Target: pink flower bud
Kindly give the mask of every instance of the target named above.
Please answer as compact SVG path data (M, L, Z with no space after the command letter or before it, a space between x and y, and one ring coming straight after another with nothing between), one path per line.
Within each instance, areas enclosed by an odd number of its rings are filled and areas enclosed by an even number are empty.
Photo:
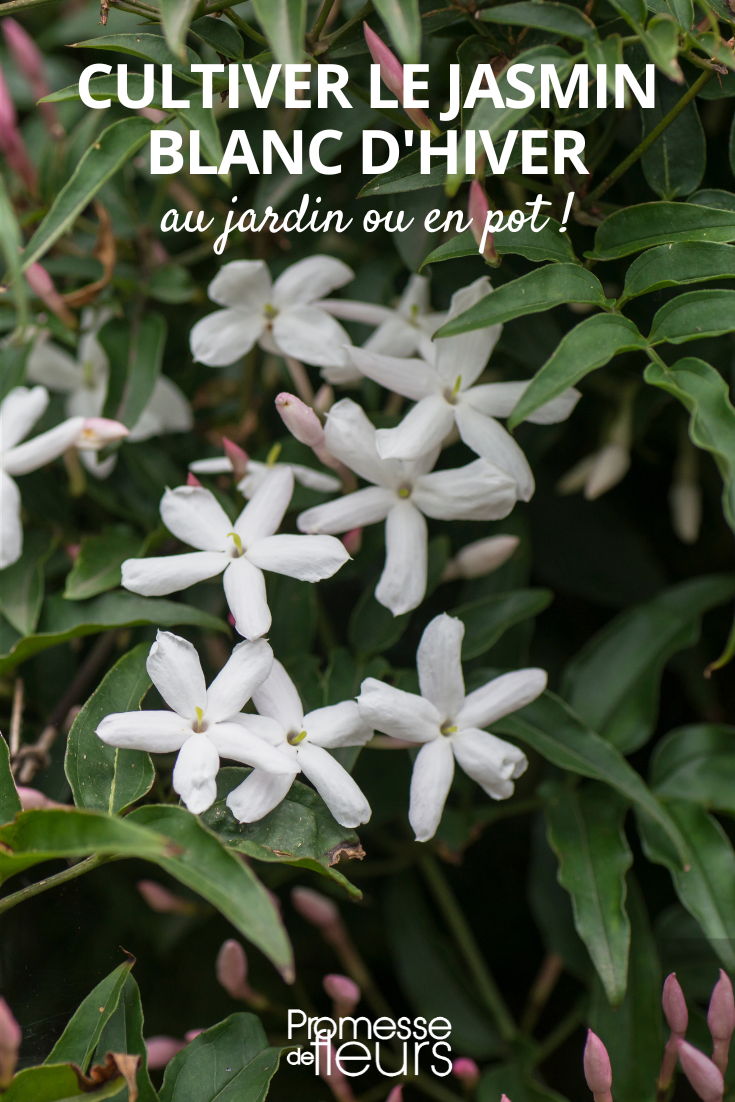
M43 55L32 38L24 28L12 18L6 18L1 21L5 40L16 67L27 79L31 87L35 99L39 100L49 95L51 90L45 76ZM50 134L57 139L65 135L54 103L38 104L46 126Z
M454 1076L462 1082L464 1086L471 1089L476 1085L480 1077L480 1071L475 1061L470 1058L461 1057L454 1060L452 1066L452 1072Z
M334 1001L334 1017L337 1019L351 1015L361 1000L361 990L355 982L346 976L337 974L329 974L323 978L323 987L328 996Z
M494 248L494 234L490 231L491 215L488 199L483 185L477 180L473 180L470 185L468 207L468 215L471 219L471 232L484 259L493 266L497 266L501 262Z
M381 78L386 86L396 97L401 105L404 106L404 72L402 64L377 34L364 21L363 26L365 39L374 63L379 64ZM438 130L422 109L413 107L404 108L409 117L420 130L431 130L434 134L438 134Z
M229 939L224 942L219 951L216 962L216 976L218 981L231 997L235 999L243 999L249 990L247 982L248 963L245 952L241 944L236 939Z
M500 1102L510 1102L510 1100L507 1095L504 1092L501 1097L501 1098Z
M520 542L518 536L500 535L476 541L465 546L447 565L442 576L442 581L454 580L458 578L469 579L478 578L486 575L498 568L513 555Z
M0 998L0 1089L7 1089L13 1077L22 1040L22 1032L18 1023L4 998Z
M341 925L341 917L337 906L328 898L309 888L295 887L291 893L291 902L298 913L311 924L324 931Z
M31 160L17 125L17 118L13 101L4 79L2 70L0 66L0 151L4 156L9 167L22 179L29 191L35 194L37 190L38 176L35 166Z
M222 438L223 448L226 456L231 462L235 479L238 482L245 477L248 468L249 458L246 452L236 444L225 437Z
M592 1030L588 1031L583 1060L585 1078L596 1102L612 1102L611 1088L612 1082L612 1073L608 1053L602 1041Z
M313 448L323 446L324 440L324 431L318 417L314 411L297 397L284 392L278 395L275 400L276 407L286 427L298 441Z
M161 1035L152 1037L145 1041L147 1052L147 1068L154 1070L164 1068L179 1051L185 1047L185 1042L176 1038Z
M187 1044L194 1040L199 1035L204 1032L204 1029L200 1028L190 1030L185 1033L185 1041Z
M675 973L671 973L667 978L663 987L662 1004L665 1017L672 1032L678 1034L683 1038L686 1032L688 1023L688 1012L685 999Z
M683 1070L692 1087L703 1102L721 1102L724 1091L724 1082L722 1074L715 1064L699 1050L685 1041L681 1040L677 1043L680 1062Z
M18 786L17 789L21 804L23 810L51 809L56 808L64 808L68 806L52 800L40 791L30 787Z
M236 625L236 621L234 615L231 613L229 613L227 618L230 625L230 626L235 627Z
M68 557L74 562L77 558L81 550L81 543L76 543L74 544L68 544L64 546L64 550Z
M330 1041L324 1038L315 1048L319 1062L319 1075L329 1086L337 1102L354 1102L354 1095L347 1079L335 1062L335 1050Z
M342 536L342 541L348 553L352 556L358 553L362 546L363 532L363 528L359 527L349 531Z
M136 885L139 892L149 907L157 913L167 914L191 914L195 912L196 908L194 904L177 896L159 883L149 880L140 880Z
M39 263L33 263L25 270L25 276L28 283L35 296L41 299L46 306L66 325L71 328L76 327L77 322L75 317L56 288L50 276Z
M386 1102L403 1102L402 1087L401 1083L393 1088L387 1098Z
M121 423L110 419L100 417L86 418L75 445L79 450L90 450L95 451L109 444L123 439L129 435L129 429Z
M735 1004L732 985L730 979L724 971L720 968L720 977L713 990L709 1006L707 1019L710 1032L714 1041L713 1061L724 1077L727 1068L730 1042L735 1026Z
M190 487L201 487L202 483L198 479L191 471L188 471L186 485Z

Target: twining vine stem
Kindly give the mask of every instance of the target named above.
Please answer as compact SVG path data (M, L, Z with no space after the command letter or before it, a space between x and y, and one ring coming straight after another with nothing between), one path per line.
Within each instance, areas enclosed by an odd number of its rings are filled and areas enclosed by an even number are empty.
M116 856L95 854L79 862L71 867L0 899L0 915L27 900L79 877L99 866L110 861L124 859Z

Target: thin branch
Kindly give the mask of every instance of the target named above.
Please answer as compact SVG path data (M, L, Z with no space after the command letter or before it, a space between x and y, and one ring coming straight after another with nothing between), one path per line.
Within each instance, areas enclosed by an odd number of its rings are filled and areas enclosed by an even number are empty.
M707 68L668 113L625 159L589 194L582 204L584 208L589 208L599 198L635 163L639 160L648 149L695 98L703 87L713 77L713 71Z
M302 362L291 356L285 355L286 364L294 386L298 395L306 405L313 406L314 400L314 392L306 370Z
M268 46L268 40L232 10L231 6L225 6L220 9L235 26L258 44Z
M81 861L69 868L0 899L0 915L28 899L36 896L79 877L99 866L109 861L123 859L115 856L95 854Z
M22 726L22 722L24 703L24 680L19 677L15 679L9 738L9 750L11 762L19 752Z
M558 981L563 971L564 965L562 958L559 954L551 952L545 956L538 974L530 990L526 1007L521 1020L521 1028L523 1032L531 1034L541 1013Z
M0 3L0 14L6 15L10 15L25 9L36 7L51 2L58 2L58 0L10 0L10 2Z
M373 7L372 0L368 0L360 10L349 20L334 32L322 40L321 44L328 48L330 47L349 30L366 19L373 11Z
M308 36L313 43L317 42L334 6L335 0L324 0L316 20L312 29Z

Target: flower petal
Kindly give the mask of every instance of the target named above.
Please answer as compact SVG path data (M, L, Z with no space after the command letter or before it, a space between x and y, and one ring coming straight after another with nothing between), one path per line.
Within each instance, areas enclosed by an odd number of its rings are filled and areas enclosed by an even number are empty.
M148 439L152 436L166 433L185 432L192 428L193 420L191 409L188 400L176 384L165 376L160 375L157 380L151 397L140 417L131 430L128 440L134 442Z
M292 776L299 768L293 756L250 731L241 724L233 722L222 722L213 725L207 732L221 757L230 759L244 763L276 775Z
M288 465L282 464L272 469L255 492L235 522L234 529L240 537L246 549L256 542L276 532L287 510L293 493L294 481L293 471Z
M392 429L381 429L376 432L376 445L379 455L384 459L394 459L413 460L438 448L454 426L454 409L442 395L436 394L422 399L411 409L398 426Z
M297 482L306 487L322 493L337 493L342 487L341 480L337 477L300 464L289 464Z
M482 372L502 331L502 323L453 337L435 339L437 371L447 384L454 386L457 376L461 375L461 385L463 390L472 385ZM457 291L452 297L448 320L455 318L492 292L488 277L482 277L470 285Z
M287 734L283 727L276 720L264 715L241 712L233 716L229 722L243 726L249 732L274 746L279 747L295 756L295 749L287 741Z
M296 687L281 663L274 659L270 675L263 684L255 690L252 697L254 705L262 716L266 716L278 722L287 734L298 734L303 728L304 718L303 707Z
M369 821L371 814L371 809L363 793L350 775L328 751L305 740L297 746L297 759L306 777L310 780L336 820L344 827L353 828Z
M49 334L45 333L35 343L27 360L26 376L29 381L60 391L72 391L82 386L84 381L82 369L75 359L48 340Z
M260 310L272 299L272 289L270 273L264 261L240 260L227 263L219 271L208 287L208 295L211 300L222 306L235 308L239 307Z
M174 712L164 711L137 711L114 713L105 717L96 729L96 734L105 744L127 749L135 749L158 753L166 753L180 749L184 743L192 734L191 724Z
M418 841L425 842L434 836L441 820L444 807L454 774L454 758L451 745L451 740L442 736L423 746L416 758L413 769L410 791L409 821Z
M4 469L11 475L22 475L38 469L57 458L70 447L74 445L84 425L84 417L74 417L35 437L4 452L2 461Z
M268 570L307 582L316 582L330 577L340 569L350 557L343 543L331 535L299 535L284 534L266 537L251 545L246 554L249 561L262 570Z
M419 743L424 743L440 737L441 714L429 699L401 690L370 677L363 681L357 702L361 718L365 724L394 738Z
M346 700L337 704L312 711L305 716L303 722L310 743L329 749L346 746L363 746L373 737L373 730L361 717L357 702L353 700Z
M235 619L236 631L246 639L253 640L260 638L269 630L272 618L267 602L264 575L258 568L249 562L245 556L230 560L224 575L223 582L225 594L229 607Z
M190 332L190 346L194 360L213 367L225 366L233 363L250 351L262 334L266 323L262 310L237 308L214 311L196 323Z
M173 771L172 782L173 788L181 797L188 810L195 814L200 814L209 808L216 800L217 792L216 776L219 770L219 755L213 743L206 734L194 734L182 745Z
M49 395L44 386L37 386L30 389L23 387L16 387L10 390L0 406L0 448L5 452L23 439L46 410L49 402Z
M372 486L346 495L333 501L310 509L299 515L297 525L300 531L310 533L339 533L384 520L398 500L394 491L376 486Z
M394 312L391 308L379 304L349 299L321 299L314 304L334 317L358 322L371 326L379 326L386 322L394 317Z
M164 700L174 712L196 724L198 707L203 712L207 702L207 689L198 653L189 641L170 632L158 630L156 640L153 644L146 662L148 674Z
M302 260L289 266L277 279L273 287L272 298L274 305L281 309L297 303L307 304L323 298L332 291L354 280L354 272L343 262L330 256L316 255Z
M184 554L144 559L128 559L122 565L122 586L131 591L144 596L161 596L187 588L196 583L215 576L223 571L232 560L223 552L196 552Z
M399 465L381 460L376 450L375 430L361 406L349 399L343 399L335 404L328 413L325 428L325 441L327 449L357 474L369 482L390 488L398 487L401 472Z
M265 640L259 639L253 642L249 641L242 642L235 646L228 661L206 691L205 719L209 724L228 720L240 711L251 697L254 690L265 681L270 672L273 660L273 652Z
M365 352L388 356L405 358L414 357L418 350L422 331L415 325L411 324L403 317L395 314L382 323L364 343L362 347Z
M288 794L296 774L286 775L270 774L256 768L243 782L227 795L226 804L238 822L247 823L259 821L282 802Z
M480 413L459 395L459 400L455 408L455 418L462 440L480 456L495 464L514 478L518 484L518 497L527 502L533 494L535 486L531 469L523 452L510 434L495 420Z
M422 476L415 481L411 499L424 514L436 519L453 520L488 520L499 519L508 515L514 507L517 497L517 484L510 474L484 459L480 459L464 467L433 472Z
M386 518L386 560L384 569L375 591L375 598L396 616L417 607L422 601L426 591L428 554L426 522L421 512L408 500L400 500L393 507Z
M272 333L277 346L284 354L292 356L306 363L326 367L339 367L346 362L345 346L351 345L350 337L344 328L330 315L314 306L306 305L290 305L282 310L273 321Z
M544 691L547 681L547 673L541 668L526 668L502 675L492 680L467 696L463 706L455 718L460 729L468 727L485 728L497 720L525 706L535 699Z
M432 702L443 720L451 719L458 713L464 701L465 692L461 661L461 648L465 629L461 619L442 614L433 619L424 630L417 652L417 663L419 680L422 696Z
M0 571L18 560L22 554L23 532L21 517L21 503L20 494L17 484L4 471L0 470Z
M67 417L81 417L86 419L101 416L105 403L107 391L107 378L93 386L80 386L69 394L65 405Z
M350 358L362 374L390 390L417 401L430 395L441 393L445 385L434 368L423 360L400 358L395 354L388 356L362 348L350 347L349 352Z
M470 728L464 729L451 740L453 752L457 761L466 774L478 783L488 795L497 800L509 798L513 794L514 788L513 780L519 777L526 770L528 763L526 756L519 748L489 733L479 730Z
M188 469L195 473L214 474L230 474L234 471L230 459L226 456L219 456L191 462Z
M474 387L466 393L466 401L479 411L489 416L503 418L508 417L529 385L529 381L484 384ZM572 387L564 391L561 395L542 406L526 419L532 423L543 424L557 423L568 418L581 396L579 391Z
M97 453L92 451L79 451L79 458L82 464L86 469L90 473L96 478L102 480L107 478L112 473L117 463L118 454L113 454L102 460L100 460Z
M173 490L166 489L160 505L161 518L169 531L181 541L203 551L228 551L235 546L228 537L234 526L215 497L209 490L195 486L180 486Z
M398 304L397 311L401 316L408 318L420 317L430 313L430 278L416 273L410 275L409 279Z

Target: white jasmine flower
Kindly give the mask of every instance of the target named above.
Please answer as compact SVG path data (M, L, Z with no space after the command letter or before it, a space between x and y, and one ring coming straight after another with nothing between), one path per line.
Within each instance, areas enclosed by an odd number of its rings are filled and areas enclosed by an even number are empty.
M47 464L74 445L84 450L94 450L127 435L127 429L119 423L100 418L88 419L83 416L73 417L24 443L20 443L47 409L49 398L48 391L42 386L32 388L16 387L10 391L0 406L0 570L19 560L21 555L23 535L20 511L21 507L19 490L12 477L29 473Z
M633 441L633 416L636 385L632 383L623 395L616 416L605 432L602 442L597 451L583 458L568 471L558 482L557 491L564 496L583 489L585 498L594 500L614 487L626 476L631 464L631 448Z
M350 775L327 750L345 746L362 746L372 737L373 731L361 718L356 701L350 700L312 711L305 716L297 689L281 664L275 659L269 677L253 694L253 701L260 715L240 714L236 722L253 735L278 748L294 771L289 775L270 773L257 768L227 798L227 805L240 822L254 822L266 815L284 799L299 768L310 780L340 825L353 828L368 821L372 812L363 794Z
M112 314L106 310L91 314L86 312L86 329L80 337L76 359L52 343L48 331L42 332L37 339L29 357L27 371L28 378L49 388L66 394L66 416L100 417L107 395L109 372L108 359L96 336L100 327ZM188 401L179 388L166 376L159 376L150 399L128 436L132 443L170 432L182 432L191 430L193 420ZM81 457L89 472L99 478L108 477L115 465L117 456L111 456L100 462L95 455L88 454Z
M162 520L171 533L183 542L197 548L197 552L146 559L128 559L122 565L122 585L131 591L147 596L159 596L174 592L224 572L224 590L238 632L248 639L257 639L268 631L272 619L267 602L263 571L267 570L312 582L332 576L350 557L340 541L330 536L275 535L289 504L293 491L294 476L289 467L272 470L233 525L212 493L201 487L182 486L165 492L160 508Z
M422 745L414 764L410 794L409 819L418 841L427 841L435 835L454 774L454 761L494 799L506 799L514 793L514 781L527 769L527 760L522 750L482 729L533 701L546 688L547 672L533 667L504 674L466 696L461 663L461 648L465 625L458 619L443 614L431 621L424 632L417 652L417 663L421 695L411 694L369 677L362 684L358 704L362 721L392 737Z
M444 582L459 579L476 579L491 573L505 563L515 552L521 540L517 537L512 535L499 535L475 541L464 546L447 564L442 576Z
M474 387L502 330L502 325L495 325L459 336L434 340L422 338L419 343L422 359L402 359L352 347L347 350L353 362L365 376L417 403L396 428L379 430L376 440L381 458L413 460L441 444L455 424L462 439L474 452L508 472L518 483L520 499L528 501L534 492L533 474L523 452L513 438L495 419L510 415L529 382L491 383ZM530 416L529 421L543 424L554 423L568 417L581 395L575 388L570 388ZM488 278L483 277L453 295L449 319L468 309L492 291Z
M320 308L325 295L353 279L355 274L343 262L328 256L313 256L289 266L273 284L267 265L262 261L233 261L223 266L208 288L209 298L226 309L209 314L193 327L190 338L194 359L210 366L225 366L245 355L257 342L267 351L296 358L301 361L321 366L339 366L345 362L344 347L350 343L349 336L339 323Z
M431 312L430 299L430 280L424 276L412 274L396 308L349 300L327 299L319 306L333 316L377 326L374 332L362 346L367 351L399 357L413 356L418 350L422 337L430 337L447 319L446 313ZM322 374L331 384L346 384L360 382L363 374L348 362L345 366L324 368Z
M294 770L294 763L284 759L282 754L233 720L269 674L273 659L271 648L264 640L239 643L227 662L207 690L197 651L190 642L171 633L159 630L146 663L149 676L172 711L132 711L107 715L95 731L106 745L159 753L179 751L173 774L173 786L191 812L202 813L215 801L217 792L216 779L221 757L241 762L259 769L287 775L290 783Z
M287 467L292 471L295 481L301 485L319 492L333 493L342 489L342 483L339 478L300 464L292 463L278 463L281 448L281 444L275 444L265 462L257 461L248 457L246 473L237 484L237 488L248 501L260 486L272 470ZM233 464L229 457L225 456L195 461L188 466L194 474L210 474L233 473Z
M512 509L517 498L515 480L503 470L484 460L478 460L462 468L430 473L438 456L438 447L413 462L381 459L376 448L376 431L360 406L346 398L331 407L325 429L326 446L330 452L372 485L302 513L297 521L300 531L314 533L339 533L386 520L386 565L375 592L376 598L396 615L417 607L425 595L427 576L427 529L425 515L437 519L486 520L504 518Z

